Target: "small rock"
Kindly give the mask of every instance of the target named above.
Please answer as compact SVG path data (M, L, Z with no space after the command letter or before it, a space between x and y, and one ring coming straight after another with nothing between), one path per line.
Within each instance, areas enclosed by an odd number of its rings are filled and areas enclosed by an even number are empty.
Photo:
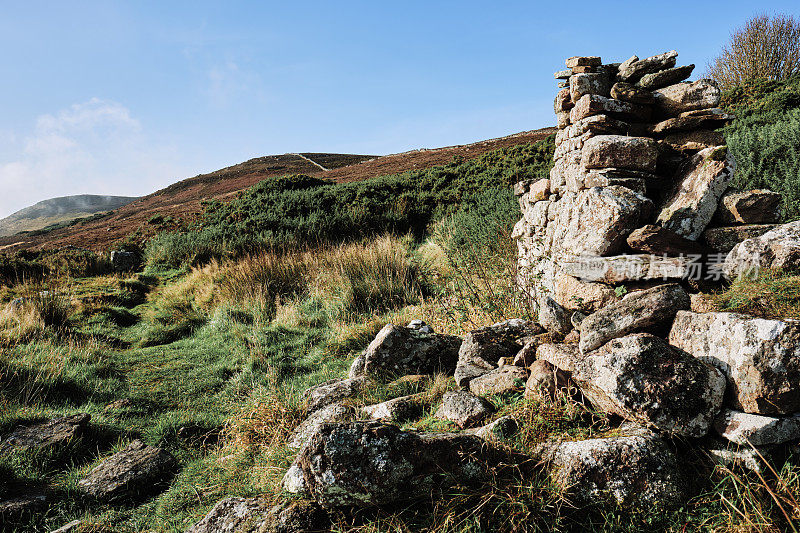
M558 80L567 80L572 74L572 73L571 69L564 69L566 70L556 71L554 74L554 78Z
M716 420L714 426L717 432L726 439L737 444L744 445L760 446L778 444L800 439L800 413L787 417L778 418L746 413L729 409L725 409Z
M567 379L563 372L553 365L545 360L536 360L530 367L530 376L525 385L524 398L537 398L554 397L557 391L567 387Z
M145 496L153 493L159 485L172 477L177 466L176 461L168 452L155 447L149 446L139 440L135 440L121 451L104 460L85 477L77 482L78 489L95 498L108 501L127 496L134 497Z
M651 108L649 107L613 99L598 95L588 94L582 97L576 102L574 107L568 112L568 120L573 124L593 115L609 115L614 118L625 121L640 122L647 122L651 116Z
M708 252L707 248L668 229L657 225L647 225L632 232L627 238L628 246L635 251L663 255L701 255Z
M308 488L305 481L303 470L296 460L287 471L282 480L281 487L287 492L294 494L308 494ZM323 426L320 426L317 430L318 433Z
M719 252L729 253L738 243L761 236L777 227L776 225L770 224L765 225L750 225L710 228L705 230L702 236L702 240L711 248Z
M330 529L330 518L327 512L315 503L304 501L292 501L272 507L268 513L266 527L257 533L319 533Z
M517 366L509 365L495 369L475 378L469 382L469 388L472 393L478 396L499 395L521 390L528 376L525 369Z
M675 150L682 152L695 152L709 148L726 144L724 137L721 131L704 129L699 130L683 131L670 133L664 136L662 142L668 145Z
M42 493L30 493L26 494L17 494L5 499L0 499L0 526L6 521L11 522L25 517L29 517L42 512L47 506L48 499L46 495Z
M188 533L258 533L266 526L268 513L270 508L266 501L256 498L246 498L230 497L219 501L204 518L185 531Z
M369 382L365 376L359 376L342 379L336 379L327 381L319 385L310 388L303 392L301 397L305 404L307 411L311 413L328 405L339 402L345 399L357 396Z
M610 91L611 97L617 100L642 105L651 105L655 103L655 98L650 91L625 82L617 82L612 87Z
M637 331L658 326L668 326L678 311L690 308L690 300L688 294L679 284L669 284L634 293L619 302L610 305L588 316L581 325L581 334L580 349L583 354L598 348L610 340Z
M559 265L563 272L588 282L602 282L608 284L614 284L638 281L664 281L672 279L684 279L699 271L702 265L697 256L666 257L662 255L646 254L628 254L608 257L601 257L583 256L566 259Z
M311 413L294 431L287 446L296 449L302 448L308 440L318 429L323 423L343 421L353 418L354 410L352 407L339 403L334 403L321 408Z
M465 431L465 433L471 434L490 441L506 441L518 431L518 425L515 419L510 416L502 416L496 420L482 427Z
M572 329L567 311L550 296L545 295L539 298L539 304L538 321L540 325L553 334L562 335L566 335Z
M723 268L725 275L728 279L733 279L742 274L748 274L763 269L782 269L790 271L800 267L800 221L790 223L778 226L758 237L748 239L736 245L727 256Z
M494 408L486 401L467 391L452 391L444 394L441 405L434 415L434 418L441 420L447 420L453 422L463 429L479 422L494 412Z
M553 298L563 307L567 309L579 310L588 313L596 311L608 304L618 300L615 291L606 284L586 282L562 272L557 275L555 280Z
M363 407L362 411L371 419L383 422L391 422L395 421L400 422L414 418L420 415L424 406L424 394L415 394L392 399L384 402Z
M82 523L80 520L74 520L57 529L50 532L51 533L69 533L75 531L79 529Z
M780 222L780 212L782 197L779 193L767 190L750 190L729 192L723 195L719 203L718 209L715 215L715 221L721 225L750 224L774 224Z
M597 67L601 65L602 61L600 57L594 56L574 56L566 59L565 63L568 68L581 67L579 66Z
M726 445L712 445L707 451L709 455L715 463L723 465L727 467L742 467L750 471L760 474L765 473L764 462L764 458L770 457L773 453L772 447L761 447L761 449L749 447L742 447Z
M607 74L603 72L597 73L578 73L570 77L570 83L569 92L571 103L575 103L583 96L589 94L594 94L609 97L611 84ZM565 111L572 107L570 104L569 108L557 109L557 111Z
M562 344L553 343L551 344L543 344L538 347L536 356L538 360L545 361L565 372L572 372L577 361L581 357L578 347L573 344L562 343ZM533 374L533 367L530 372Z
M389 324L387 324L365 350L363 370L364 375L373 376L380 378L409 374L433 374L440 371L449 375L453 373L458 356L461 339L457 336L424 333L422 329L416 330Z
M22 426L17 427L4 439L0 443L0 451L8 451L12 449L23 450L39 450L61 448L80 438L84 432L90 420L90 415L86 413L81 413L54 419L26 427Z
M418 331L422 333L430 334L434 333L433 329L425 322L419 319L414 320L410 321L406 328Z
M584 168L594 169L611 167L654 172L658 154L655 141L645 137L630 137L618 135L600 135L591 138L584 143L581 161Z

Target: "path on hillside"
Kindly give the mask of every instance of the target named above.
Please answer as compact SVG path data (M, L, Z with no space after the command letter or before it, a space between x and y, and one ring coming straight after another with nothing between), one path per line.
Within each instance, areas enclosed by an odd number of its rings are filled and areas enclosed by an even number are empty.
M319 168L324 171L328 171L329 169L316 162L309 158L299 153L290 153L287 155L294 155L299 157L318 167Z

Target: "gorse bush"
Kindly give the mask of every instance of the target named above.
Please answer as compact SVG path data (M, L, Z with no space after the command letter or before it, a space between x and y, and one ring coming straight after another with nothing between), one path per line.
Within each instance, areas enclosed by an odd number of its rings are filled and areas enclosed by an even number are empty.
M470 161L455 159L449 164L422 170L375 178L359 182L339 184L301 175L267 179L248 190L234 201L208 209L197 226L187 233L162 234L152 240L145 251L148 264L175 266L185 262L196 264L214 257L223 257L227 254L253 253L264 247L297 247L356 240L385 233L423 235L431 222L456 211L459 205L479 191L490 188L507 187L522 179L531 179L546 172L552 164L553 140L552 136L540 142L497 150Z

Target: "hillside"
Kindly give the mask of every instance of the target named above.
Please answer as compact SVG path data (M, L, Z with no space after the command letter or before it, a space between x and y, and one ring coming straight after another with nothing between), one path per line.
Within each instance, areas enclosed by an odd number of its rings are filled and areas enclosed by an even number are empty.
M117 210L113 214L98 220L83 221L72 226L55 230L44 235L29 235L10 237L0 237L0 251L15 251L26 249L47 249L75 245L100 251L107 249L116 242L137 231L144 237L161 230L179 227L183 221L191 221L202 211L201 202L215 199L227 202L246 189L267 178L291 174L304 174L337 182L352 182L388 174L393 174L440 165L458 157L469 160L496 149L537 141L554 132L554 128L545 128L470 144L433 149L423 149L380 157L359 155L308 153L276 155L257 158L210 173L183 180L161 190L141 198Z
M33 231L68 222L80 218L107 212L118 208L133 202L138 197L89 195L87 194L53 198L41 201L33 205L20 210L0 220L0 236L10 236L23 231Z

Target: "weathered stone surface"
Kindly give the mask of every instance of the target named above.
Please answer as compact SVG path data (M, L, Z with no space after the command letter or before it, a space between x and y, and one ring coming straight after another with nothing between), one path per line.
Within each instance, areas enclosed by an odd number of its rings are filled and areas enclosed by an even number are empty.
M556 71L554 74L554 78L558 80L568 80L572 73L571 69L564 69L566 70Z
M534 323L518 319L513 319L472 331L466 335L459 351L458 361L455 373L455 378L458 385L463 387L467 386L470 380L487 372L497 367L497 361L504 357L514 357L525 344L520 339L542 333L543 329Z
M369 383L367 377L363 376L357 376L344 379L336 379L327 381L319 385L310 388L303 392L302 399L308 412L311 413L328 405L339 402L345 399L354 397L359 394L364 386Z
M695 68L694 63L686 66L676 67L644 75L637 83L638 86L651 90L662 88L684 80L689 77Z
M547 199L550 193L550 180L545 178L535 181L530 187L529 192L531 201L536 202L541 201Z
M559 91L556 96L554 103L554 109L555 113L569 111L574 105L571 99L570 88L566 88Z
M588 139L584 144L581 161L582 165L588 169L595 169L613 167L654 172L658 154L655 141L645 137L630 137L618 135L601 135Z
M718 148L708 148L697 153L680 168L676 176L676 187L669 195L658 217L658 222L663 226L691 240L696 240L710 222L716 210L720 198L727 188L734 171L735 165L732 155L723 147Z
M723 268L725 275L731 280L739 275L761 269L779 269L794 270L800 267L800 221L790 223L778 226L758 237L748 239L736 245L730 252L726 258Z
M664 115L675 116L681 113L699 109L714 108L719 105L721 98L721 91L712 80L704 79L693 82L682 82L653 92L656 99L656 106Z
M147 445L139 440L135 440L125 448L104 460L98 465L84 478L77 482L78 489L95 498L103 500L114 500L124 497L137 497L151 494L174 474L177 467L176 461L169 453L161 449Z
M524 398L540 398L553 397L557 391L568 386L568 381L566 375L554 365L544 359L540 359L533 362L530 368L530 376L525 385Z
M294 494L310 496L303 472L297 458L287 471L282 480L281 485L284 490L289 493ZM317 433L323 427L317 428Z
M584 184L585 188L598 187L619 186L624 187L642 195L646 195L647 189L647 185L644 179L637 177L630 177L624 170L618 169L598 169L589 171L584 180Z
M538 347L537 352L537 360L544 361L565 372L572 372L578 359L582 357L580 353L578 345L564 343L562 344L553 343L549 344L544 344ZM533 375L533 368L531 372Z
M690 310L693 312L700 313L713 312L718 310L718 308L714 296L701 293L690 294Z
M608 304L618 300L619 298L611 287L602 283L586 282L562 272L558 274L555 280L553 298L563 307L567 309L580 310L589 313L596 311Z
M764 459L772 460L775 455L775 446L752 447L748 446L738 446L722 440L718 443L711 444L706 451L715 463L731 468L743 468L763 475L767 469Z
M452 391L444 394L441 405L435 413L434 418L453 422L463 429L472 426L481 421L494 412L494 408L488 402L468 391Z
M46 509L48 499L46 494L42 493L16 493L7 498L0 498L0 526L11 526L15 521L29 519Z
M74 532L78 530L82 524L81 520L77 519L62 526L57 529L50 532L51 533L67 533Z
M571 103L575 103L583 96L589 94L594 94L608 97L610 93L610 80L605 72L599 72L597 73L589 73L575 74L570 77L570 85L569 90ZM563 111L568 109L560 109L559 111Z
M298 456L298 463L303 473L306 485L316 501L325 508L350 506L369 507L422 498L430 498L432 493L454 483L473 484L487 481L490 471L502 462L511 463L512 458L509 453L474 435L443 433L423 433L405 432L394 426L371 422L369 423L325 424Z
M40 423L27 426L20 426L16 428L6 437L0 441L0 452L14 449L21 450L42 450L47 449L52 450L61 448L81 437L90 419L90 415L86 413L80 413L74 415L53 419Z
M512 365L505 365L473 379L469 382L469 388L472 393L478 396L486 396L496 394L504 394L522 390L525 382L528 376L526 369Z
M780 216L782 197L779 193L768 190L751 190L749 191L731 191L724 194L721 199L714 220L720 225L751 224L774 224L780 222Z
M625 82L617 82L612 87L610 91L611 97L617 100L642 105L651 105L655 103L655 98L650 91Z
M735 313L697 313L682 311L677 313L669 338L671 344L720 369L725 375L729 383L728 392L730 405L745 412L770 415L800 413L800 321L790 320L766 320Z
M564 111L556 114L557 118L557 128L561 129L565 128L570 125L571 115L571 111Z
M141 259L139 255L130 251L118 250L110 252L110 261L113 267L116 272L129 272L137 270L141 264Z
M600 57L596 56L574 56L566 59L565 63L568 68L572 68L582 66L597 67L601 65L602 61Z
M364 362L363 371L364 375L382 378L408 374L430 374L441 372L451 375L454 371L461 339L457 336L424 333L420 331L392 324L387 324L365 350L363 358Z
M352 407L339 403L333 403L312 412L294 431L288 444L289 447L297 449L301 448L323 423L349 420L354 416L354 410Z
M725 142L724 136L721 131L705 129L676 132L667 134L663 137L662 141L674 149L683 152L696 152L708 148L723 145Z
M538 305L538 323L549 332L560 335L566 335L572 328L569 319L569 315L566 309L556 302L554 299L547 295L544 295L539 298Z
M420 319L414 319L409 322L406 327L424 334L433 334L434 332L431 326L424 321Z
M593 95L587 94L580 98L569 113L569 122L574 123L593 115L609 115L621 120L628 120L634 122L646 122L650 119L652 112L650 107L640 105L605 97L600 95Z
M635 82L647 74L653 73L673 68L676 64L677 52L673 50L671 51L628 63L627 61L620 66L618 73L618 80L629 82Z
M684 255L695 255L707 253L708 249L695 241L690 240L668 229L655 225L647 225L632 232L627 238L627 243L630 248L635 251L661 255L665 254L677 256Z
M604 134L625 134L629 133L631 126L627 123L603 114L599 114L586 117L562 130L561 129L562 140L583 136L587 133L591 133L599 135ZM557 144L559 140L559 134L557 134L556 140Z
M502 416L496 420L482 427L465 431L465 433L472 434L486 440L498 442L506 441L518 431L518 423L512 416Z
M669 284L629 294L619 302L611 304L585 318L581 325L580 351L584 354L597 348L615 338L656 326L667 325L675 316L678 311L689 309L690 299L685 290L677 284Z
M613 254L624 250L626 236L634 229L648 222L653 205L651 200L631 190L617 186L601 188L597 187L580 191L576 194L566 195L557 203L554 219L548 226L548 231L552 231L553 252L557 255L593 255L597 256Z
M363 407L362 410L369 418L385 422L399 421L399 422L414 418L422 412L425 403L423 394L415 394L392 399L384 402Z
M649 254L630 254L608 257L595 257L587 256L575 257L562 261L559 265L564 273L589 282L600 282L614 284L635 281L662 280L671 280L687 278L701 266L693 257L667 257Z
M638 333L611 340L596 351L590 352L576 362L572 377L591 402L606 412L614 413L662 432L691 437L704 436L720 410L725 390L725 378L717 369L669 345L664 340L647 333Z
M651 432L639 431L627 435L557 443L543 446L541 456L551 467L551 477L566 494L567 499L579 505L589 505L609 501L628 507L647 509L654 507L677 507L686 502L687 483L677 458L663 440Z
M774 223L764 225L750 225L709 228L704 231L702 235L702 240L711 248L719 252L729 253L737 244L743 241L761 236L777 227Z
M648 129L649 133L663 135L676 132L689 132L700 129L709 128L717 128L734 119L734 115L726 113L719 109L709 109L705 110L700 110L683 113L676 117L670 118L655 124Z
M186 531L186 533L306 533L327 531L329 527L329 519L327 513L314 503L302 501L293 501L271 507L266 501L258 498L243 498L231 497L219 501L204 518Z
M718 416L713 426L721 436L734 443L744 445L760 446L783 443L800 439L800 413L787 417L777 418L726 409Z

